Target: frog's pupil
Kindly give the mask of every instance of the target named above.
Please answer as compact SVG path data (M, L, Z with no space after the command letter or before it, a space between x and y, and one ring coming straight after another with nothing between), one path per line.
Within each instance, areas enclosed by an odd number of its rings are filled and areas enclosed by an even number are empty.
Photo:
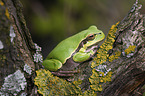
M87 40L93 40L95 37L94 33L93 35L88 36Z
M93 37L95 35L92 35L88 37Z

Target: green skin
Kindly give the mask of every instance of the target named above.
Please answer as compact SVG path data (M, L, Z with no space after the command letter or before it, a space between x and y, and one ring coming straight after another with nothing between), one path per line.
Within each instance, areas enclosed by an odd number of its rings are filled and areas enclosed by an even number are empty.
M45 60L43 61L42 65L43 65L45 69L47 69L51 71L56 71L61 68L66 61L67 60L70 58L71 58L72 54L76 51L79 46L81 42L87 38L89 38L89 39L78 52L73 55L73 60L76 62L83 62L89 59L91 57L89 56L94 54L93 50L88 51L90 52L85 52L88 47L104 39L105 37L104 33L100 30L98 30L96 26L90 26L88 29L80 32L75 35L71 36L72 37L67 38L59 43L49 54Z

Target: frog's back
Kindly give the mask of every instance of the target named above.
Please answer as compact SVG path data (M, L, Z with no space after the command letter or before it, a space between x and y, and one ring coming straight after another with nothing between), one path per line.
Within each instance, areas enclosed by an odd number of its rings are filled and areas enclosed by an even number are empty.
M83 37L80 35L76 35L78 34L75 35L70 37L62 41L51 51L46 59L53 59L51 58L59 60L63 63L65 63L66 60L70 57L71 57L71 56L75 51L78 47L80 43L81 42Z

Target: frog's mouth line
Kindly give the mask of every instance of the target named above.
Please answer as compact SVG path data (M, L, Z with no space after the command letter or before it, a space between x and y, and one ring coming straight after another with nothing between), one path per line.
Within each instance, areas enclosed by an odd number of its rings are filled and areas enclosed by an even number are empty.
M94 46L92 46L87 48L85 52L90 52L92 49L94 51L98 49L98 45Z
M99 43L101 42L97 42L92 45L88 47L87 48L85 52L91 52L89 51L93 50L95 54L99 47Z

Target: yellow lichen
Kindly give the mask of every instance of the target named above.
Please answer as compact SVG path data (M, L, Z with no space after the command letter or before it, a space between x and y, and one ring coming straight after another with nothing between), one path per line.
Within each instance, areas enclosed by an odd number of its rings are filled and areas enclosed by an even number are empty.
M104 72L100 72L98 73L102 76L104 76Z
M135 45L131 45L126 49L124 51L127 56L128 54L135 51L136 46Z
M100 82L104 82L103 79L103 77L98 78L100 79Z
M34 80L35 82L34 84L38 86L38 92L44 96L48 96L61 95L73 95L82 94L81 92L81 88L77 86L74 86L80 84L81 84L81 80L77 81L79 82L75 81L74 80L73 84L68 82L67 81L57 77L58 76L53 76L50 71L43 69L36 71L37 75Z
M5 14L6 15L9 20L10 18L10 16L7 8L6 7Z
M92 63L91 66L92 70L92 74L89 79L89 80L91 84L90 86L92 90L97 91L101 91L103 90L102 87L101 83L106 83L107 81L111 81L112 71L111 73L108 69L106 73L105 73L101 71L98 72L95 68L100 65L104 63L104 61L105 63L108 57L111 59L108 60L112 61L115 59L113 58L118 58L119 55L120 57L121 52L116 52L115 55L114 55L110 57L109 57L108 52L109 50L113 48L113 46L112 46L115 40L114 41L115 36L114 34L117 30L116 26L120 23L119 22L117 23L111 27L107 37L103 44L101 45L97 52L98 53L96 57L94 58ZM105 68L104 70L106 70Z
M103 89L102 90L102 85L90 85L91 88L95 91L102 91Z
M78 81L73 81L72 83L75 85L80 85L82 82L82 80L78 79Z
M83 95L77 95L80 96L97 96L97 93L91 90L88 90L84 92Z
M118 57L122 54L120 53L122 52L119 51L115 52L115 55L108 56L110 57L108 58L110 62L111 62L116 59L118 59Z
M119 59L117 58L122 54L120 53L122 52L119 51L115 52L115 59Z
M102 85L99 85L98 87L98 91L102 91L103 89L102 90Z
M5 4L0 0L0 5L3 6Z
M110 63L111 62L115 59L115 55L111 55L109 58Z

